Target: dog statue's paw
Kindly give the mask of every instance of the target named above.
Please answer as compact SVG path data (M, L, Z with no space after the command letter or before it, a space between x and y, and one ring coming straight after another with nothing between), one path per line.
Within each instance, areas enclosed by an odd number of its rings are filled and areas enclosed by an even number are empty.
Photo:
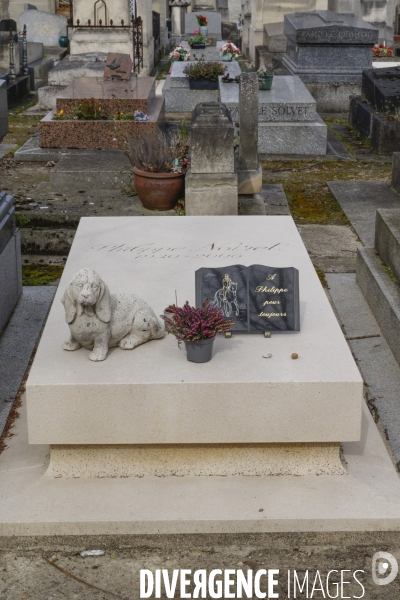
M67 351L74 351L79 349L82 347L80 343L75 340L69 340L63 344L63 349Z
M106 359L107 355L107 350L105 351L97 349L94 349L89 355L89 359L93 361L102 361Z
M138 337L134 336L130 335L131 336L127 336L124 338L119 342L119 346L121 349L128 350L132 349L137 346L141 343L137 338Z

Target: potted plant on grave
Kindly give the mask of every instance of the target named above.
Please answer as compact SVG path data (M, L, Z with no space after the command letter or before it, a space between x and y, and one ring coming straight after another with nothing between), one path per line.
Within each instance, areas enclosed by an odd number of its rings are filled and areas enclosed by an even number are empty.
M187 353L187 360L198 363L202 363L210 361L212 357L213 343L216 335L228 332L233 324L233 321L224 319L222 311L213 307L207 299L200 308L191 307L187 301L182 308L175 305L168 306L161 317L165 323L165 328L168 333L175 335L178 341L178 346L184 340Z
M199 27L200 34L205 37L209 36L208 35L208 22L206 17L202 15L196 15Z
M206 46L207 38L200 34L199 30L195 30L193 33L193 36L189 37L188 42L191 48L194 49L204 49Z
M225 74L226 67L217 62L207 62L199 61L189 64L184 68L184 72L189 79L189 85L190 89L211 90L218 90L218 76Z
M184 197L184 178L189 161L185 157L188 147L182 136L176 133L169 136L161 131L142 131L137 136L129 138L126 153L133 167L134 181L136 191L144 207L151 210L170 210L174 208L179 200Z
M226 42L220 49L220 56L223 61L228 61L228 62L232 61L232 59L237 57L241 52L239 48L231 42Z
M259 86L259 90L271 90L274 75L273 70L273 63L269 63L262 67L257 71Z
M180 43L169 55L170 59L172 62L179 61L186 61L190 58L190 54L188 50L184 47L182 43Z

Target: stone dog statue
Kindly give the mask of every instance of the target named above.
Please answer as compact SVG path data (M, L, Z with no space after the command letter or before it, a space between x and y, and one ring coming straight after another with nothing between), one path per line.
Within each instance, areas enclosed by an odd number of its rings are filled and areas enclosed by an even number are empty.
M125 294L111 295L107 286L97 273L92 270L85 268L78 272L68 285L61 300L65 308L66 321L70 327L71 337L63 346L64 350L73 351L83 347L92 350L88 358L93 361L102 361L106 359L108 348L118 346L123 349L131 349L152 339L162 339L165 335L165 328L160 323L154 312L143 300L132 294Z

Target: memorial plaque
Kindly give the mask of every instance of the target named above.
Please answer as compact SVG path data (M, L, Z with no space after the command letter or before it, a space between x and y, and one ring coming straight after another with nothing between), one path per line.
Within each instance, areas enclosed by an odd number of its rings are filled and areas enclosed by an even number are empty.
M132 61L131 57L127 54L108 53L104 70L104 78L109 79L129 80L132 70Z
M234 323L231 329L233 332L254 333L272 332L281 333L300 330L299 295L299 271L293 267L283 268L277 268L260 265L253 265L249 267L241 265L231 265L226 267L216 268L202 268L196 271L195 275L196 291L196 306L200 307L207 298L213 307L220 308L225 318L233 319Z

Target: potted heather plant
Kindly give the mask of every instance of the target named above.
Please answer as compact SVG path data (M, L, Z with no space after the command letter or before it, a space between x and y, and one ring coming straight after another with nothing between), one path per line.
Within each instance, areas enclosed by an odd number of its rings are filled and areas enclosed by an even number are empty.
M189 64L184 68L184 72L189 79L189 85L190 89L211 90L218 90L218 77L224 74L226 67L217 62L197 61Z
M196 15L199 27L200 34L205 37L209 36L208 35L208 22L206 17L202 15Z
M221 60L226 61L232 61L232 59L237 57L241 52L239 48L234 44L230 42L226 42L220 49L220 54Z
M184 340L187 353L187 360L198 363L202 363L210 361L212 357L213 343L216 335L228 332L233 324L233 321L224 319L222 311L213 307L207 299L200 308L191 307L187 301L182 308L175 305L168 306L161 317L165 323L165 328L168 333L175 335L178 341L178 346Z

